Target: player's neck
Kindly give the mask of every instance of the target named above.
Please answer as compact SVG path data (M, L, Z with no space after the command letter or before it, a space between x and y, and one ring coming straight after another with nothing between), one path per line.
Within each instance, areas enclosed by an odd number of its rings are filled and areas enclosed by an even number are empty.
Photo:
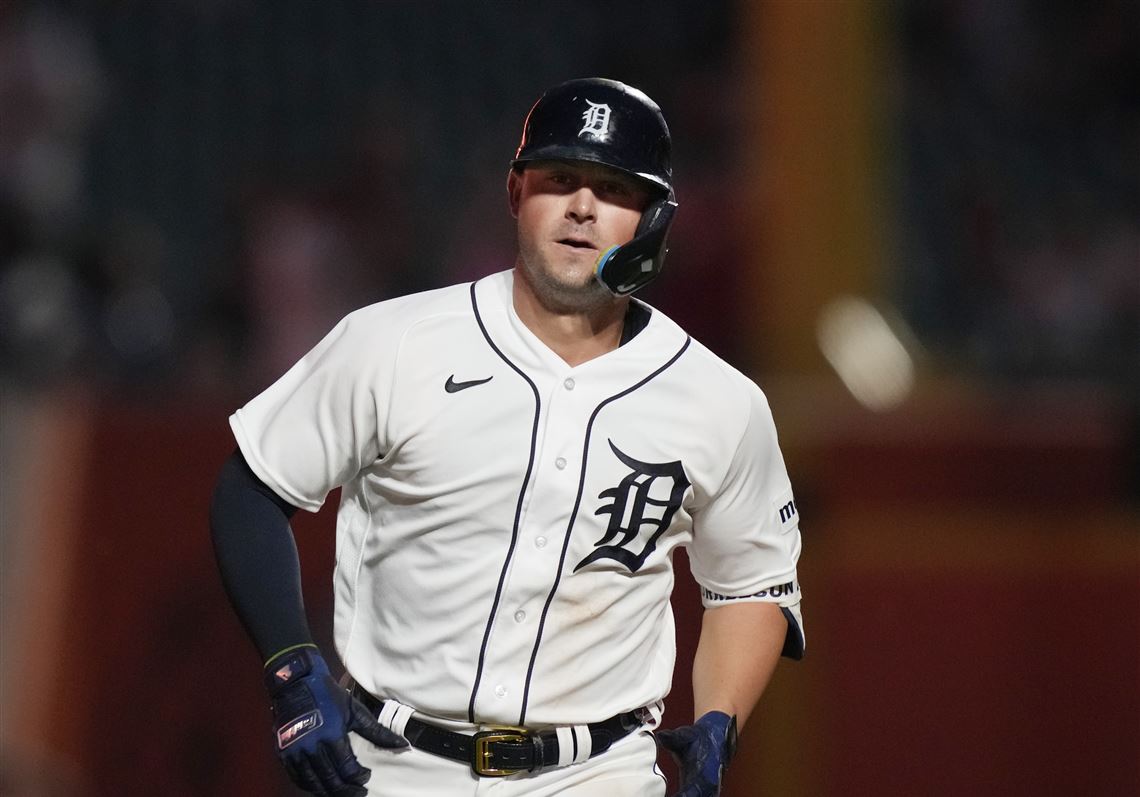
M532 291L528 290L523 280L516 277L513 292L513 304L517 315L524 325L550 349L569 365L575 367L616 349L620 344L628 300L610 302L588 311L572 312L559 312L546 307Z

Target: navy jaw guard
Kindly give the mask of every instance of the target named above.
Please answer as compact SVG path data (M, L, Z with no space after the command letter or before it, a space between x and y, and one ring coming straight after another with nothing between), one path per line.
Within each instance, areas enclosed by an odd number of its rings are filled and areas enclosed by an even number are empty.
M652 203L643 214L633 239L624 245L611 247L600 254L595 265L596 278L610 291L617 296L629 295L651 281L660 273L667 250L666 239L677 205L672 199L663 199Z

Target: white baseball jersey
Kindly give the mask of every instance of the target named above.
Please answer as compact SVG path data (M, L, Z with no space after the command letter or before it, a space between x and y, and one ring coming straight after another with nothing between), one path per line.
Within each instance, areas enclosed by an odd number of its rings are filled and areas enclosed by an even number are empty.
M791 648L803 646L796 569L800 548L798 516L769 408L761 390L654 309L646 327L623 347L572 368L522 324L512 306L512 270L476 282L380 302L352 313L282 378L230 417L239 446L255 473L290 504L315 512L337 485L342 488L337 525L334 628L337 650L351 675L368 691L441 718L536 727L587 723L660 702L670 688L675 656L672 552L685 545L706 607L742 600L775 602L786 610Z

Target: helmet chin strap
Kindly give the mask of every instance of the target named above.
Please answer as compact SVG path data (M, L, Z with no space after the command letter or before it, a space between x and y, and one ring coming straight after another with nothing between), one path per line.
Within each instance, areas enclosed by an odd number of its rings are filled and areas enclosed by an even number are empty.
M608 248L599 255L595 264L595 276L612 293L618 296L629 295L651 281L660 273L667 250L666 239L677 206L676 202L669 199L662 199L650 205L643 214L633 239L625 244Z

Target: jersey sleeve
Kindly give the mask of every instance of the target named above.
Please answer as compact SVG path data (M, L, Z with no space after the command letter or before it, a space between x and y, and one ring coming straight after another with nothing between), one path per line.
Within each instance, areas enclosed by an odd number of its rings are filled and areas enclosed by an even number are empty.
M803 624L800 609L801 592L796 570L801 548L799 516L768 402L759 388L749 384L747 423L718 490L694 513L693 540L689 549L690 568L701 590L703 604L707 609L739 602L773 602L780 606L790 626L783 651L787 657L801 658L804 646Z
M382 422L394 367L393 342L362 310L345 317L328 335L272 385L230 416L230 424L243 455L257 476L290 504L314 512L320 508L331 490L345 483L378 458L382 449Z

